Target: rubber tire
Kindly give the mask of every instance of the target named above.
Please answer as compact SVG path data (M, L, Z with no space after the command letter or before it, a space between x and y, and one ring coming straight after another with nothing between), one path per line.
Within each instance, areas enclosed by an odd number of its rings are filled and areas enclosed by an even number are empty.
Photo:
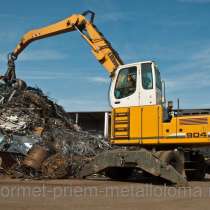
M204 179L205 177L206 172L205 171L203 168L202 170L188 171L185 172L187 177L187 180L190 181L200 181Z
M117 180L124 180L129 178L132 174L133 170L132 168L120 167L109 167L111 168L107 168L105 171L105 176L106 176L112 179Z
M160 159L161 160L167 164L168 165L172 165L175 169L175 170L181 174L183 174L184 170L184 162L180 156L179 153L172 150L168 151L161 152Z
M209 159L205 161L206 167L206 173L209 174L210 174L210 159Z
M204 155L198 154L196 158L197 161L198 159L198 163L199 167L196 171L196 169L193 171L187 171L187 170L185 171L186 175L188 181L199 181L204 180L206 174L207 164L206 165L205 160L203 156Z

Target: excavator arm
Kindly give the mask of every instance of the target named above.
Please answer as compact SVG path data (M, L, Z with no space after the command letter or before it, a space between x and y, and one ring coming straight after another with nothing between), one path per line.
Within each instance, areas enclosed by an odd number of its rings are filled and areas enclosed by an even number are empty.
M81 14L76 14L69 17L63 20L48 26L30 31L25 34L15 48L12 53L9 54L8 61L8 69L6 75L11 78L15 76L15 66L14 62L17 58L20 53L33 41L49 37L68 32L78 31L91 47L92 48L92 52L98 61L101 63L111 76L113 75L118 66L123 64L123 62L116 51L112 47L111 45L93 23L94 18L95 14L91 11L87 11ZM88 15L90 15L90 19L87 18Z

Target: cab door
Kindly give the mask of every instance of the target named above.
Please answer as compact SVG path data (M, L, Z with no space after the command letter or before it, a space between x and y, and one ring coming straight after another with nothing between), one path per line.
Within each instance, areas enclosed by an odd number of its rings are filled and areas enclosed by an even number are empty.
M140 99L139 94L139 76L140 72L139 68L140 68L138 64L135 64L131 65L125 65L120 68L116 71L116 75L112 82L110 90L110 103L113 108L124 107L139 106Z
M140 104L141 106L150 105L156 105L156 91L155 84L154 73L153 64L150 62L146 62L141 64L141 75L140 82L141 80L140 93L141 91L140 100Z

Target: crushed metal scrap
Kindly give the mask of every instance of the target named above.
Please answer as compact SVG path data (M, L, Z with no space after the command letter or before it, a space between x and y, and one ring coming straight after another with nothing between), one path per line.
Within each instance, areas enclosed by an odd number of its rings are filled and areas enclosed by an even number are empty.
M13 83L10 83L0 80L0 157L1 169L0 173L6 174L14 177L33 178L52 178L77 177L78 174L81 168L87 161L103 151L110 149L110 145L100 136L91 134L78 128L69 117L62 107L58 105L47 97L39 88L26 87L25 83L21 81L21 88Z

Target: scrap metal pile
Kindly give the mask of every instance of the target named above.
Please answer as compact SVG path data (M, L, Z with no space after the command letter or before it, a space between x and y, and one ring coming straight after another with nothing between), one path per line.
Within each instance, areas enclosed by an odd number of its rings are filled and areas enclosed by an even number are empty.
M22 84L21 89L17 87L16 83L13 84L0 80L0 152L1 174L7 174L14 177L33 178L41 178L45 177L50 178L77 177L80 170L84 165L88 161L100 152L110 149L110 145L100 136L90 134L75 125L63 108L51 100L38 88L25 87L27 86Z

